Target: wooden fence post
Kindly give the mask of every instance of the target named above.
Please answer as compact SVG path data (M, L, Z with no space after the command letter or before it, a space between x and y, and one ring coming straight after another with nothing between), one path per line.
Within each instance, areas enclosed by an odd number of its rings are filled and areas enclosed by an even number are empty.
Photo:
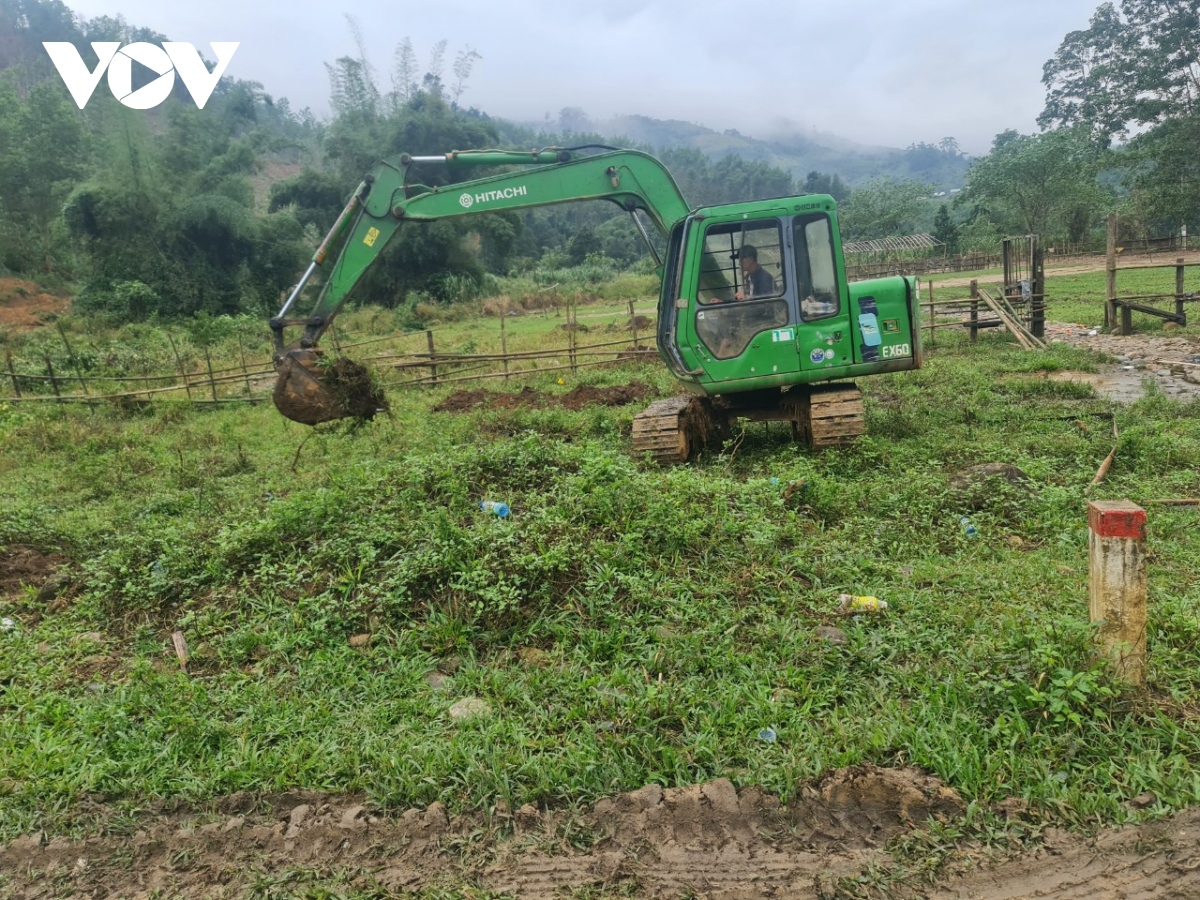
M169 331L167 331L166 335L172 349L177 362L177 369L183 381L188 400L192 400L189 378L184 368L180 355L173 339Z
M509 380L509 362L507 353L506 330L507 309L502 310L500 324L504 375L505 381Z
M1181 317L1181 326L1186 320L1186 316L1184 308L1184 280L1185 270L1184 266L1185 262L1185 258L1178 258L1176 268L1176 279L1175 300L1176 314Z
M245 391L248 397L252 392L248 372L248 368L242 340L239 334L238 338L239 350L245 382Z
M1118 676L1136 685L1144 684L1146 656L1147 580L1145 522L1145 510L1128 501L1092 501L1088 503L1090 619L1099 625L1097 641L1114 666Z
M8 370L11 378L14 392L16 398L19 400L22 396L19 386L18 379L14 368L11 351L6 349L6 357Z
M628 302L630 325L632 329L635 351L640 351L639 335L634 306L634 302L631 298Z
M978 298L979 296L977 280L971 280L970 285L971 310L970 315L970 343L976 343L978 338Z
M934 304L934 282L930 278L928 282L929 298L929 344L931 348L934 344L935 336L935 311Z
M576 338L577 316L577 306L574 306L568 299L568 326L570 366L572 374L577 373L576 360Z
M81 367L68 340L62 323L59 320L56 324L68 355L68 358L78 378L85 396L90 396L90 392L88 388L86 380L84 379Z
M63 402L58 383L50 357L47 354L44 358L54 394L59 402Z
M209 379L212 397L214 404L219 403L218 398L216 384L212 366L210 354L207 344L204 348L204 352Z
M1032 242L1030 279L1031 283L1030 314L1030 333L1035 337L1041 339L1045 337L1045 309L1046 305L1044 263L1044 250L1039 239L1035 237Z
M1110 214L1107 218L1106 271L1106 298L1104 318L1104 328L1110 331L1117 327L1115 300L1117 295L1116 246L1118 227L1118 218L1116 214Z
M431 380L431 384L438 384L438 371L436 363L436 354L434 338L432 330L426 330L427 341L427 345L430 362Z

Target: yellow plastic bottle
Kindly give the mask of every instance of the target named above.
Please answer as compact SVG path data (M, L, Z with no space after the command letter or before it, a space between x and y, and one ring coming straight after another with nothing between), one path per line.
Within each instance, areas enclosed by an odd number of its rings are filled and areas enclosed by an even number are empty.
M839 597L839 602L843 609L854 612L860 612L884 610L888 608L887 602L873 596L856 596L842 593Z

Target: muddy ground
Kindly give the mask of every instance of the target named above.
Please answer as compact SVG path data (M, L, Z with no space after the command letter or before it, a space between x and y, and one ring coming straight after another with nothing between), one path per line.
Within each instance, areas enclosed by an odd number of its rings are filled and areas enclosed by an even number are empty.
M1072 324L1046 323L1046 341L1059 341L1101 353L1111 358L1113 362L1101 365L1098 373L1063 372L1048 373L1051 380L1068 380L1091 384L1100 396L1123 402L1135 401L1144 395L1147 382L1155 382L1164 395L1182 401L1200 400L1200 341L1190 337L1171 334L1134 334L1126 336L1107 334L1098 329Z
M455 392L433 408L434 412L463 412L482 406L494 409L536 408L557 406L576 411L592 406L617 406L643 401L655 394L654 389L640 381L634 381L624 385L601 388L589 385L580 385L562 395L546 393L527 387L517 392L493 392L485 389Z
M441 804L391 815L370 807L362 798L299 792L267 797L236 794L197 810L166 806L117 823L101 836L72 841L60 836L32 834L0 848L0 898L117 897L217 898L362 895L390 897L439 886L464 897L479 889L524 900L570 897L717 898L829 898L866 883L896 896L929 896L944 900L1020 898L1183 898L1200 896L1200 810L1090 838L1050 830L1038 849L1006 860L980 847L954 855L936 885L910 880L888 881L898 866L885 846L899 836L962 817L966 806L956 792L915 768L888 770L863 766L840 770L806 786L788 806L751 786L738 791L727 779L666 791L655 785L602 801L586 812L496 808L489 816L449 817Z

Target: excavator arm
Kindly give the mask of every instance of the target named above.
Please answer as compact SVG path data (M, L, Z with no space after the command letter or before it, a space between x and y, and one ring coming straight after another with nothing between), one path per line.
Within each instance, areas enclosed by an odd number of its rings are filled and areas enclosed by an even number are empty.
M452 151L441 156L414 157L407 154L380 163L360 184L277 317L271 320L277 381L274 398L277 407L286 417L310 425L354 414L323 385L318 340L369 269L406 221L421 222L595 199L609 200L627 210L653 250L637 212L644 213L663 236L690 211L674 179L661 163L645 153L616 149L591 155L575 155L578 149ZM410 178L420 166L445 166L452 174L472 167L529 166L500 174L431 188ZM315 305L304 318L288 318L307 282L320 270L326 276ZM285 328L302 326L300 339L288 345Z

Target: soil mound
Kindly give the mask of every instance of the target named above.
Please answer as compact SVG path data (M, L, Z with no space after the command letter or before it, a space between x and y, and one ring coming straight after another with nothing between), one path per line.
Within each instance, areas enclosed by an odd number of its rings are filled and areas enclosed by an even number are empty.
M455 392L433 408L433 412L464 412L483 406L502 409L537 408L557 406L576 411L593 406L618 406L641 401L653 395L653 388L639 381L634 381L625 385L601 388L589 385L580 385L563 395L545 393L527 386L518 392L494 392L484 389Z

